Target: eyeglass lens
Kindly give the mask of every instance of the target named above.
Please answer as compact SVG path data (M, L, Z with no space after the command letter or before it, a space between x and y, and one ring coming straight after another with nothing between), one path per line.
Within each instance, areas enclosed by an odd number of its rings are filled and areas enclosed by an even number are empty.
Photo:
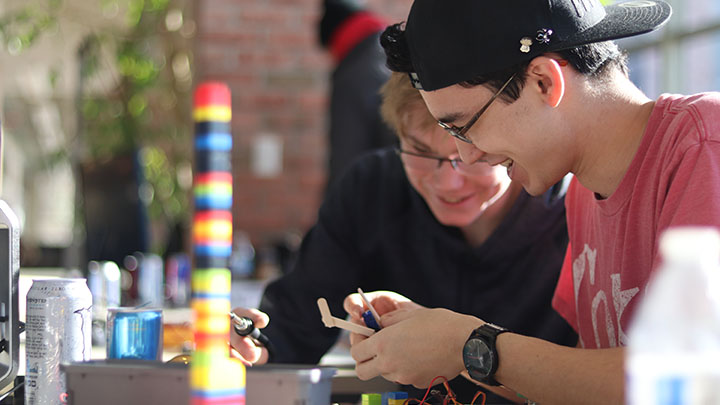
M468 164L459 159L450 159L432 156L425 156L409 153L405 151L401 151L401 157L404 164L409 168L418 171L429 172L440 168L443 163L449 163L457 171L461 173L470 175L482 173L487 168L482 166L484 163L479 163Z

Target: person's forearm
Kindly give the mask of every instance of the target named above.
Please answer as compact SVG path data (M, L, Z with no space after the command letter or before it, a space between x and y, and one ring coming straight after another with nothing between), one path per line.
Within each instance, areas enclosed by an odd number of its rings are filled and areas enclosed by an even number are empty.
M623 371L624 349L620 348L595 350L571 348L554 344L546 341L510 333L498 335L497 345L500 361L496 376L496 380L533 401L544 404L594 404L620 404L624 402L624 376Z

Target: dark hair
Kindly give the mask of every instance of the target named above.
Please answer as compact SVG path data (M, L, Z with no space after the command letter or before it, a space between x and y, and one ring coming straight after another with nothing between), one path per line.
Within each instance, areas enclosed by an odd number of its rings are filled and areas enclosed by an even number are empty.
M612 69L619 69L626 77L628 73L626 54L620 51L616 44L611 41L592 43L556 52L574 68L579 72L594 80L602 81ZM500 97L507 102L511 102L517 99L525 83L527 69L529 61L508 68L482 75L458 84L465 87L484 85L496 92L512 74L516 74L515 79L507 87ZM392 71L408 73L415 71L412 62L402 23L388 26L381 36L380 42L385 51L387 60L386 65Z
M389 69L396 72L407 73L414 72L415 70L412 64L408 47L405 37L405 32L402 26L405 23L397 23L387 27L380 37L380 43L386 54L386 64Z

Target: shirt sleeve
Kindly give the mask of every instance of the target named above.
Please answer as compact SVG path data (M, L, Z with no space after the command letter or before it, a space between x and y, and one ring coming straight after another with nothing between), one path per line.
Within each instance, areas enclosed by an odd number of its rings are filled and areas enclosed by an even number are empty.
M720 227L720 184L720 142L708 140L687 149L685 153L677 159L677 163L671 164L669 168L663 175L666 180L666 194L659 220L658 225L660 231L674 226L700 225L705 226Z
M269 315L270 321L264 332L272 342L275 350L270 361L277 363L316 364L337 340L340 331L336 328L326 328L322 322L317 305L317 298L326 298L331 311L336 316L344 318L343 299L359 285L358 279L362 265L357 252L357 228L358 208L354 201L358 197L348 192L358 189L357 180L346 177L328 195L319 212L317 222L304 238L299 252L291 271L268 285L263 295L259 309Z
M657 269L661 262L659 251L659 240L662 232L672 227L689 226L712 227L720 231L720 168L720 142L708 140L687 148L684 153L669 162L662 174L662 188L658 197L658 203L662 208L658 216L657 225L657 239L654 244L653 269Z

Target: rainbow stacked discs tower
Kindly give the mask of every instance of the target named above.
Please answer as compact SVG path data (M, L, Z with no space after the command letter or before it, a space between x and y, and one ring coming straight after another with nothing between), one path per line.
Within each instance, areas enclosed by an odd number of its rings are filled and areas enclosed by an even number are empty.
M231 274L228 265L232 244L232 184L231 161L232 138L230 133L231 97L228 87L222 83L207 82L200 85L195 92L193 116L195 121L195 156L194 191L195 213L193 221L193 235L194 265L192 279L195 349L191 364L191 405L245 404L245 369L243 364L229 357L228 343L230 327L229 313L230 309Z

